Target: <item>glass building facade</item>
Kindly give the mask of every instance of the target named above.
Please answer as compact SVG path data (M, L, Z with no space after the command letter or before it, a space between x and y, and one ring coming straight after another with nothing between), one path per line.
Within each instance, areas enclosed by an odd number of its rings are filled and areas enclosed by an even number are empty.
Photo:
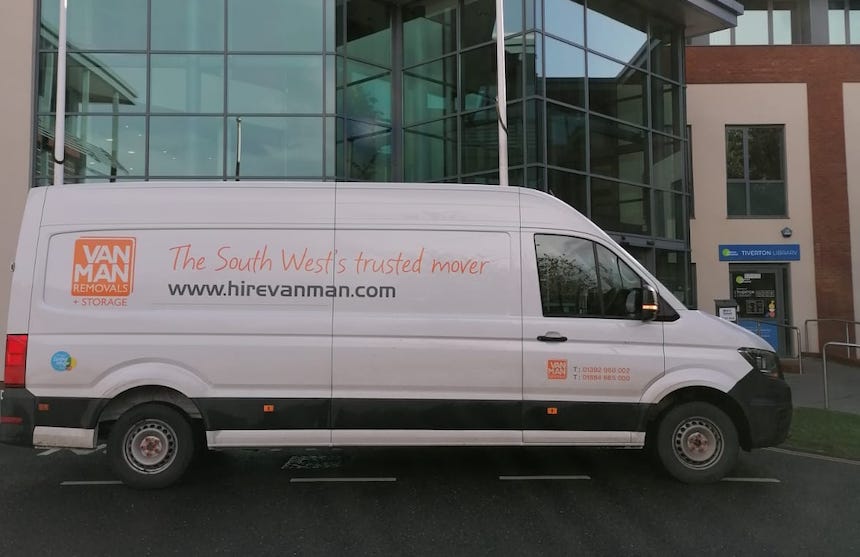
M241 179L499 183L498 154L495 0L431 0L390 2L369 0L73 0L68 6L68 32L65 182L152 180L235 179L241 151ZM505 57L507 86L510 183L548 191L580 210L614 236L684 301L691 301L683 73L683 28L649 12L647 2L604 0L505 0ZM35 162L35 185L52 183L57 51L58 0L40 1Z

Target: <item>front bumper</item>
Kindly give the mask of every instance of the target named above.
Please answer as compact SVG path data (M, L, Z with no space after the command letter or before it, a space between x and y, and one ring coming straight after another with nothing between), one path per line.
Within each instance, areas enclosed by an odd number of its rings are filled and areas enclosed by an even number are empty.
M25 388L6 388L0 392L0 431L0 443L15 445L33 446L33 434L35 423L35 397Z
M787 438L792 416L792 404L791 389L784 380L770 377L757 370L752 370L742 379L737 384L729 393L740 405L745 415L749 428L749 438L744 448L749 449L779 445Z

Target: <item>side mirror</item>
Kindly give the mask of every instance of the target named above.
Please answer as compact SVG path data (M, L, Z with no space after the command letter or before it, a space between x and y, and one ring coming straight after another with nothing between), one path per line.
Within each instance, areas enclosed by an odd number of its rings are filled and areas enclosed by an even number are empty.
M656 318L658 311L658 296L656 291L651 285L646 285L641 288L632 289L628 295L626 302L626 310L629 315L638 317L643 321L650 321Z

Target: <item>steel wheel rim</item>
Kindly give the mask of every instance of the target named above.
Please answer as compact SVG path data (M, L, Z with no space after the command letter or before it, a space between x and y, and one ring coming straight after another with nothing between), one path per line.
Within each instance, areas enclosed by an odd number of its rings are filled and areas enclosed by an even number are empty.
M176 458L178 447L177 437L173 428L164 421L150 418L137 422L126 434L123 445L123 453L126 463L133 469L144 474L157 474L170 467Z
M693 417L682 422L675 430L673 437L673 451L679 461L689 468L699 470L707 469L715 465L721 458L724 451L724 444L722 434L718 426L708 419L701 417Z

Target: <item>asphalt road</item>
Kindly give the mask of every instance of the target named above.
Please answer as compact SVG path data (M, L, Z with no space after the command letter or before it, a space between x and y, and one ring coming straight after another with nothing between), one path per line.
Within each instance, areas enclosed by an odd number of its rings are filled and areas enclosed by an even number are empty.
M766 450L743 454L732 480L704 486L685 486L663 476L640 451L551 448L517 449L351 449L339 451L236 451L216 453L198 465L181 485L162 491L134 491L113 482L103 450L80 456L68 450L39 450L0 446L0 555L446 555L860 555L860 463L833 462Z

